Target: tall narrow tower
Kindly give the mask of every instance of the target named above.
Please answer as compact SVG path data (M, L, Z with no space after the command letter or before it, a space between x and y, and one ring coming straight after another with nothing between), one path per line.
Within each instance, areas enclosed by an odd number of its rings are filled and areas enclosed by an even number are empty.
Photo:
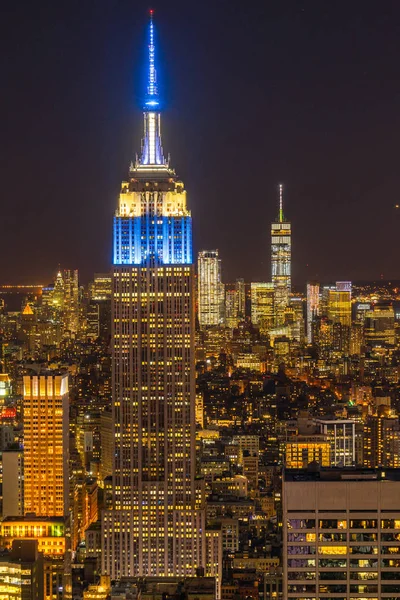
M205 518L202 487L195 478L194 281L191 214L187 207L184 185L164 157L160 129L160 104L156 81L153 15L151 10L149 29L149 65L147 93L143 107L144 131L141 156L131 165L127 180L123 181L114 223L114 236L112 316L112 412L114 443L113 470L113 508L103 514L103 532L102 571L113 579L125 576L172 576L195 575L197 567L205 566Z
M198 257L198 313L199 323L201 327L215 326L223 324L224 316L224 286L221 280L221 260L219 257L218 250L204 250L199 252Z
M316 282L308 282L307 285L307 340L308 344L312 344L312 324L314 319L319 315L320 309L320 284Z
M284 312L289 303L289 295L291 291L291 223L286 220L283 211L283 185L279 185L279 210L277 218L271 225L271 260L272 282L274 286L275 294L275 317L276 325L282 325L284 318Z
M23 376L24 390L24 513L34 513L38 516L47 517L64 516L68 514L68 462L69 458L68 447L68 377L67 373L55 371L43 371L38 374Z

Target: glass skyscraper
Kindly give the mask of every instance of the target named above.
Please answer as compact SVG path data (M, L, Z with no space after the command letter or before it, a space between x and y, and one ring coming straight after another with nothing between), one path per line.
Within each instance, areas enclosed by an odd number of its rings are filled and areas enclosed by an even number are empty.
M141 156L131 165L127 180L123 182L114 221L112 319L112 412L114 443L113 472L113 508L103 513L103 530L102 572L113 579L125 576L150 576L195 575L197 567L206 566L206 541L203 483L195 479L195 462L194 269L192 251L191 215L186 204L186 192L183 184L164 156L161 142L159 97L156 84L154 30L151 12L149 28L149 69L147 94L144 104L144 133Z
M280 196L278 217L271 225L271 266L272 282L274 286L275 294L275 317L276 325L281 325L284 320L284 312L289 303L289 295L291 291L291 223L285 219L283 211L283 186L279 185Z
M198 253L198 313L199 323L201 327L222 325L224 320L224 302L225 298L224 291L224 286L221 280L221 260L219 257L218 250L205 250Z

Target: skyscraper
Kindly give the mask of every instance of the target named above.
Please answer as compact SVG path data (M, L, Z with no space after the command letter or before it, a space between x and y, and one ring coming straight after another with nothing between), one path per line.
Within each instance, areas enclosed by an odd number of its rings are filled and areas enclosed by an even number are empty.
M355 421L347 419L321 418L315 420L320 434L323 434L329 442L331 447L331 465L345 467L355 465L356 457L356 436Z
M78 270L69 270L65 269L63 272L64 292L63 306L64 312L63 316L64 332L64 336L74 336L78 333L79 325L79 289Z
M347 599L384 598L397 593L400 586L400 574L397 566L400 554L398 538L400 525L399 497L400 491L399 469L384 470L340 468L332 469L316 468L307 470L287 470L283 476L282 494L283 504L283 598L298 599L307 597L311 600L333 597Z
M237 311L237 315L239 320L244 320L246 313L246 300L245 283L243 278L237 278L235 284L236 297Z
M283 211L283 186L279 185L279 211L276 221L271 224L271 260L272 282L274 286L275 294L275 317L276 325L282 324L284 320L284 312L289 303L289 295L291 291L291 224L285 219Z
M246 289L244 279L238 278L234 284L223 284L224 290L223 290L225 298L224 309L224 322L227 327L233 328L237 327L239 322L245 320L246 314Z
M394 345L395 341L395 315L392 302L382 302L375 303L372 309L365 312L364 332L366 345L373 347L378 346Z
M274 288L272 283L256 282L251 282L251 320L253 325L258 327L262 333L266 333L274 326Z
M198 253L198 311L199 323L201 327L220 325L224 323L224 287L221 281L221 260L218 254L218 250L205 250Z
M311 282L307 284L307 340L308 344L312 344L312 323L314 319L318 316L319 312L320 296L319 298L320 287L319 283Z
M352 319L351 308L351 282L337 282L335 289L329 289L328 292L327 317L334 323L339 323L350 328Z
M114 223L114 252L112 314L112 414L114 441L113 464L113 508L104 512L102 524L102 572L114 578L125 576L169 576L194 575L197 567L204 566L207 574L205 539L205 518L202 483L195 480L194 276L191 214L187 207L184 185L163 155L160 128L160 102L156 84L154 30L151 10L149 29L149 68L147 93L143 107L144 131L141 156L131 165L127 181L123 181Z
M230 328L237 327L238 322L237 299L237 292L235 288L232 284L225 284L225 325Z
M27 375L23 377L24 383L24 506L25 514L32 513L42 517L62 517L68 514L68 456L69 440L68 417L68 373L53 371L45 371L37 375Z

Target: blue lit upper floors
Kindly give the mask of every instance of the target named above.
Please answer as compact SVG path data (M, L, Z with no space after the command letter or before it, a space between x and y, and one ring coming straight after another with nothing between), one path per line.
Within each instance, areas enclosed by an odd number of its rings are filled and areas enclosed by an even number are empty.
M137 216L114 216L113 246L113 265L122 265L151 266L174 265L193 265L192 228L191 215L185 216L163 215L157 216L150 212Z

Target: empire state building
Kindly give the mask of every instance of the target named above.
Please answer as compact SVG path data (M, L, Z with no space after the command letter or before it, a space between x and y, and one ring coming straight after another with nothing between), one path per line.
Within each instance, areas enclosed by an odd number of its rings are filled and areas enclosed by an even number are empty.
M122 182L118 205L114 219L113 256L112 353L112 408L114 443L112 508L104 511L102 523L103 542L102 557L102 572L114 578L133 576L169 576L195 575L199 566L211 575L206 540L203 482L195 479L194 270L192 248L192 223L184 186L164 156L161 139L161 119L156 77L153 15L150 11L148 86L143 108L144 126L141 155L131 165L127 180Z

